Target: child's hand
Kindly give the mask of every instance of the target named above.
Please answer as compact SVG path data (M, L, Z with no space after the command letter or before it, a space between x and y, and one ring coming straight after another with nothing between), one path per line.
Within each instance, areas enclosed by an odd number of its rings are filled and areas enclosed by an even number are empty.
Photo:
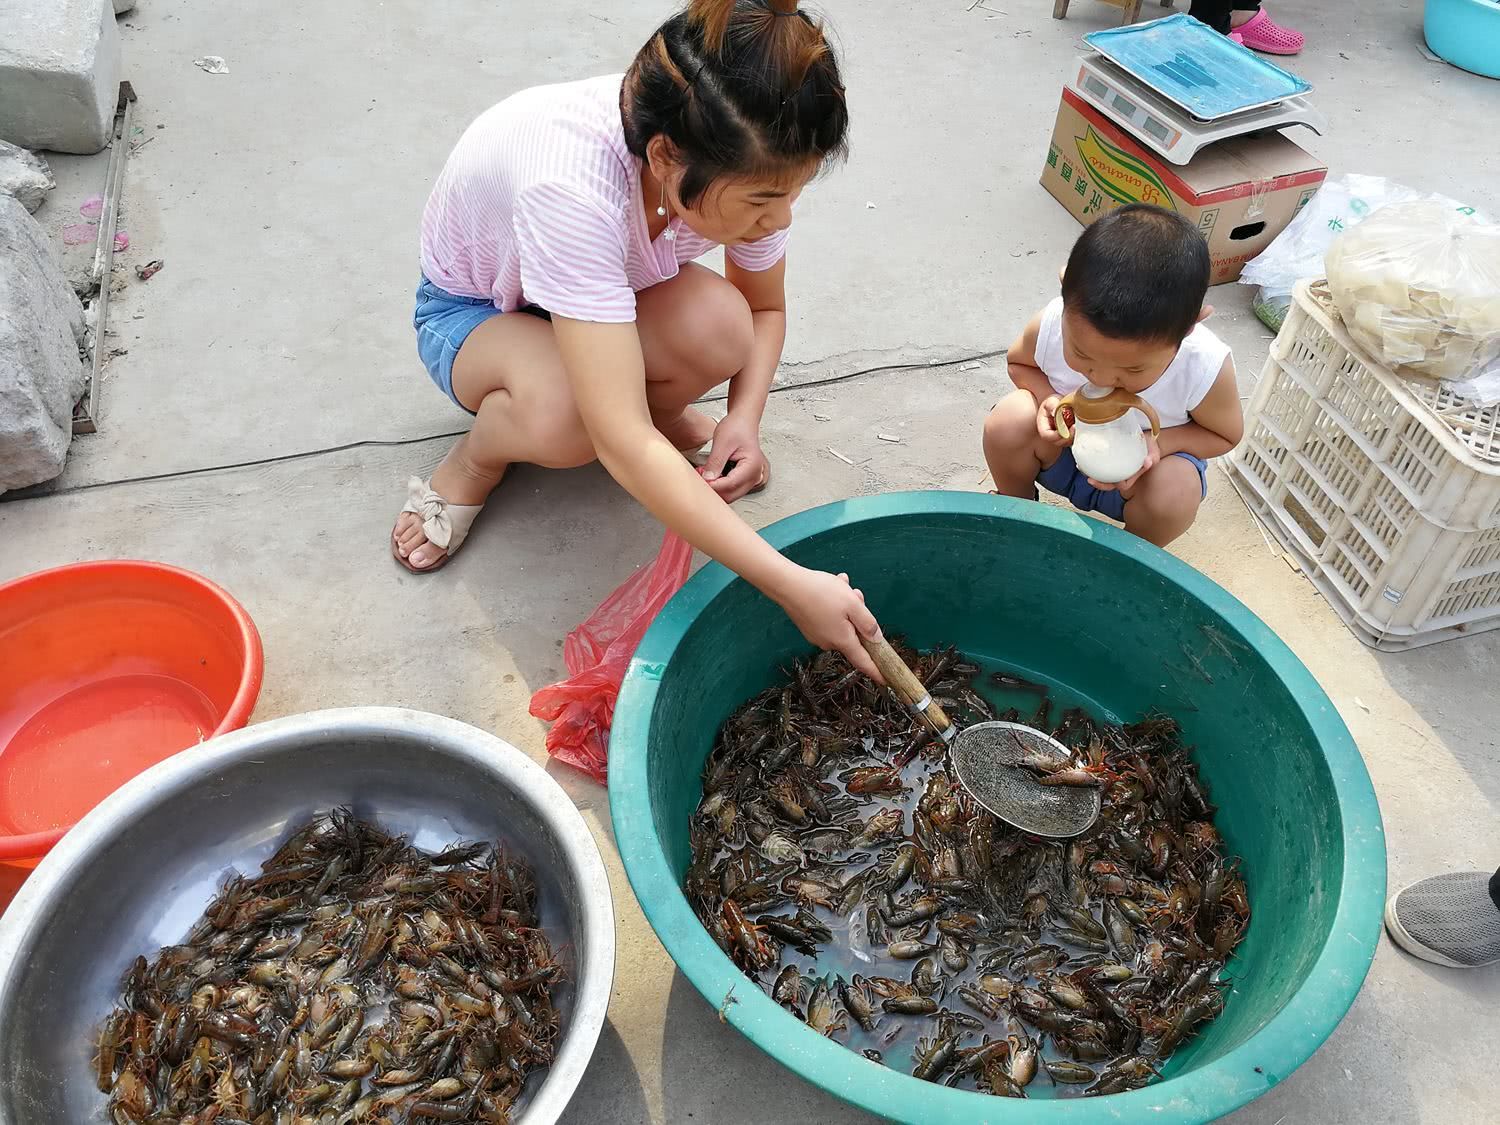
M1039 404L1037 414L1037 430L1040 437L1051 444L1061 446L1070 445L1070 439L1063 437L1057 430L1054 415L1061 396L1052 393Z
M703 468L703 477L725 502L733 502L767 481L769 475L769 464L760 446L758 427L754 422L743 420L731 412L715 426L709 457ZM724 471L729 462L735 463L728 473Z
M1162 456L1157 439L1148 430L1145 434L1147 446L1147 454L1141 468L1131 477L1123 481L1113 484L1098 482L1089 477L1089 483L1094 487L1103 491L1117 490L1127 492L1133 489L1148 471L1161 462Z
M876 638L881 634L876 620L865 605L862 593L851 587L846 573L837 575L797 566L791 584L777 591L777 600L807 640L822 649L840 651L853 666L878 683L883 681L874 662L865 649L860 637Z

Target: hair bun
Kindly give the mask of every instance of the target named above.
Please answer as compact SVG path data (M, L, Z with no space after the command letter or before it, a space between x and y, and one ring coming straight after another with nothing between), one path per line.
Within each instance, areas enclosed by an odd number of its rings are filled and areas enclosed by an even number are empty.
M649 142L660 135L670 142L677 162L685 169L676 189L682 203L691 207L710 183L729 177L781 182L802 178L845 153L848 115L838 63L821 24L792 0L690 0L685 9L668 19L638 54L626 76L622 96L622 119L627 147L636 158L647 159Z

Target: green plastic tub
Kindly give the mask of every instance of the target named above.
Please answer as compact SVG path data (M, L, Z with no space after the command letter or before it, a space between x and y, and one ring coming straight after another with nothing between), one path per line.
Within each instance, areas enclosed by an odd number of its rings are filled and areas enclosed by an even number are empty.
M1097 712L1128 720L1155 708L1179 718L1219 807L1218 824L1232 852L1243 856L1253 920L1228 973L1236 980L1223 1014L1170 1060L1162 1080L1134 1092L1094 1099L1050 1099L1044 1084L1028 1102L928 1084L867 1060L808 1029L748 981L705 933L679 888L689 857L688 820L701 795L700 771L720 723L741 703L770 684L807 646L777 607L717 564L704 567L666 607L636 652L618 700L610 749L610 799L616 839L635 894L666 949L701 994L717 1009L734 988L723 1016L755 1044L813 1084L872 1112L906 1122L1167 1123L1212 1121L1266 1092L1310 1057L1348 1011L1374 957L1385 889L1385 848L1378 806L1359 752L1333 706L1308 671L1263 623L1217 585L1175 558L1115 528L1044 505L966 493L923 492L850 500L801 513L767 528L767 539L803 565L849 572L889 633L903 632L918 646L952 642L965 652L1006 662L1083 694Z

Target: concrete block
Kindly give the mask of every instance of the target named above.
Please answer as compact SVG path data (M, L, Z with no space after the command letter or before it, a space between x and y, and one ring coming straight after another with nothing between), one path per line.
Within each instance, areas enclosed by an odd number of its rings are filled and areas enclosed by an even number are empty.
M15 196L30 212L36 212L48 192L57 185L46 160L39 155L0 140L0 194Z
M27 148L77 153L95 153L107 144L117 98L121 71L121 50L112 0L0 0L0 133L0 137Z
M0 195L0 259L6 266L0 273L0 493L50 480L62 471L71 439L73 406L84 390L85 372L79 349L85 332L83 306L67 281L47 235L14 196Z

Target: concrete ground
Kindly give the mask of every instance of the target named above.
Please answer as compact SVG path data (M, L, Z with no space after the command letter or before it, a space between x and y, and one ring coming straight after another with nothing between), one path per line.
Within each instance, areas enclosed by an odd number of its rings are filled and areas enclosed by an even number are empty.
M339 1L266 10L219 0L183 5L144 0L122 29L143 132L129 170L122 225L132 236L116 301L102 432L78 442L56 493L0 504L0 579L73 560L135 555L193 567L227 586L253 613L266 643L266 679L256 718L353 703L399 704L444 713L499 733L541 761L544 729L525 713L529 692L559 676L561 638L656 545L661 531L596 468L560 473L520 470L498 493L460 558L438 577L414 579L387 558L386 540L408 474L430 470L466 419L433 389L416 361L409 326L419 208L450 143L478 110L524 84L619 70L665 11L662 2L518 4ZM791 342L763 434L777 485L740 509L756 525L835 498L893 488L982 488L978 438L983 413L1004 387L1003 366L955 363L797 389L809 380L881 364L953 360L999 348L1048 295L1077 226L1037 184L1062 78L1084 32L1114 23L1117 10L1085 0L1060 24L1042 0L934 0L921 4L831 5L843 45L854 123L853 159L807 195L793 236ZM1431 873L1500 864L1500 772L1494 688L1500 632L1391 657L1362 648L1303 579L1275 556L1220 474L1198 525L1175 549L1269 621L1320 679L1360 743L1386 815L1393 886ZM779 1068L718 1020L673 967L638 910L613 849L605 790L562 767L553 769L592 826L609 863L620 929L612 1017L567 1120L587 1123L868 1121ZM1419 52L1421 5L1283 0L1274 13L1308 33L1309 49L1293 66L1315 84L1330 135L1305 140L1334 170L1375 173L1500 211L1499 160L1477 124L1500 118L1500 86L1430 61ZM1432 970L1383 943L1359 1001L1327 1045L1272 1092L1231 1118L1238 1125L1346 1122L1465 1122L1493 1119L1493 1070L1483 1062L1500 1029L1500 973ZM1215 325L1235 346L1247 394L1270 337L1248 314L1248 290L1217 290ZM60 228L103 174L102 162L58 160L61 186L39 217ZM201 54L223 55L231 72L209 76L191 64ZM166 267L139 283L131 266L158 257Z

